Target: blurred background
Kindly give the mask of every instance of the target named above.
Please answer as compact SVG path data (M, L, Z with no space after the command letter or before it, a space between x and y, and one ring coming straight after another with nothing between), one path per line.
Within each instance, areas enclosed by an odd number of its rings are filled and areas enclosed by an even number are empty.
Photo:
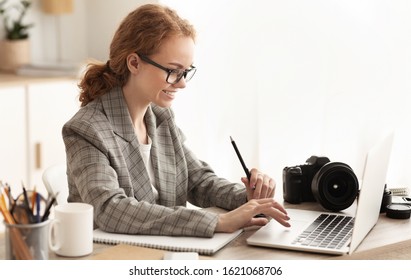
M120 21L131 11L144 3L161 3L171 7L194 24L198 32L195 62L198 72L186 89L180 92L173 107L179 124L188 138L187 144L201 159L210 163L218 174L231 180L239 182L244 173L229 140L230 135L234 138L247 164L270 174L279 183L277 195L281 195L282 169L286 166L302 164L312 155L328 156L331 161L341 161L350 165L361 180L367 150L382 137L391 131L396 133L388 180L390 186L411 186L410 158L411 82L411 2L407 0L291 0L287 1L273 0L234 1L222 0L174 0L152 1L122 0L74 0L74 9L70 14L50 15L42 11L39 0L34 0L27 19L35 24L30 32L32 59L39 62L60 60L64 62L81 62L91 58L106 61L111 39Z

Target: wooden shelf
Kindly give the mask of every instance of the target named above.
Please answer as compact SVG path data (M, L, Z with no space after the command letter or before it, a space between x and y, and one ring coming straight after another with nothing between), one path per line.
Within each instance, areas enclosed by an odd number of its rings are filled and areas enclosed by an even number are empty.
M24 84L42 83L47 82L47 83L54 82L68 81L72 81L76 80L75 78L71 77L43 77L25 76L21 76L9 73L4 72L0 72L0 87L20 86Z

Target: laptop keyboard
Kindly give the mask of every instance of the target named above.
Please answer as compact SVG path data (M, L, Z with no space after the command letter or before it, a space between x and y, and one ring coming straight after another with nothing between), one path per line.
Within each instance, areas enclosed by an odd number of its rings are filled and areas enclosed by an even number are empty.
M346 242L351 236L354 223L354 218L349 216L345 216L334 214L321 214L318 218L301 233L293 242L293 244L300 244L304 246L335 249L340 249Z

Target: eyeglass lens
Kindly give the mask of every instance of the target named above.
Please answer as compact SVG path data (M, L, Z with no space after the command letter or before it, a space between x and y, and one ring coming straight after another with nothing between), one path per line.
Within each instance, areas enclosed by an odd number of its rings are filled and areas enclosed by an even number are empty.
M192 68L188 70L176 70L168 73L167 82L171 84L175 84L178 83L184 76L185 81L187 82L191 80L191 79L194 75L196 71L196 69L194 68Z

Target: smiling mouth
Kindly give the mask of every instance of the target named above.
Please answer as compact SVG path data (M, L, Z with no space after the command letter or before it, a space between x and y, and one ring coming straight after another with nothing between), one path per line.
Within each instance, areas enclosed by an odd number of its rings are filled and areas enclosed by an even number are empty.
M171 97L174 97L175 96L175 92L172 92L163 90L163 92L167 95Z

